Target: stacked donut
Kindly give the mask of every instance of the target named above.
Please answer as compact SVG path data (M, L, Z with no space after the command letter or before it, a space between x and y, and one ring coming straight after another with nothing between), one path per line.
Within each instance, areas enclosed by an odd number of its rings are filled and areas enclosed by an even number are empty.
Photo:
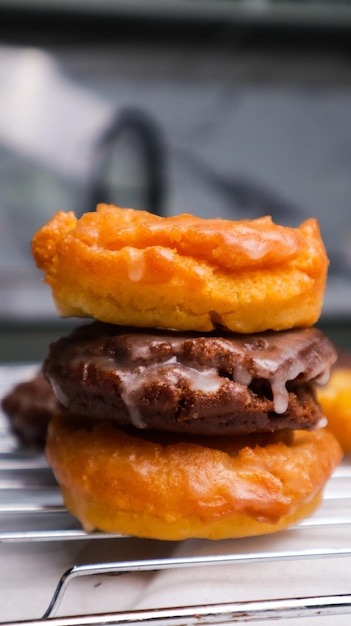
M84 214L78 221L72 213L58 213L33 237L32 250L38 267L43 270L60 314L94 318L52 345L43 368L64 410L51 421L47 442L47 457L61 487L66 506L86 528L170 540L192 537L221 538L246 536L277 531L311 513L320 502L322 489L341 457L340 445L323 426L325 421L316 398L316 386L324 382L336 357L332 344L314 325L321 312L328 262L317 222L311 218L296 229L277 225L267 218L234 222L218 219L203 219L188 215L164 218L140 211L100 205L96 212Z
M350 353L339 350L337 363L332 369L330 378L327 384L317 390L317 398L328 421L328 428L340 443L344 452L351 455L351 357Z

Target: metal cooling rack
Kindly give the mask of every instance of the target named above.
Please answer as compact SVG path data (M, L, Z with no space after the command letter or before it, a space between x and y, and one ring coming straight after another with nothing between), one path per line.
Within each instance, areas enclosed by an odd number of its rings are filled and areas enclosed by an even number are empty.
M328 558L343 557L351 558L351 459L346 459L337 470L326 488L323 505L315 515L283 533L285 538L293 533L294 539L291 549L279 549L279 543L270 551L263 547L258 550L203 556L194 555L181 558L157 558L108 562L97 562L74 566L62 573L45 614L37 619L6 622L0 622L0 625L42 626L47 623L51 626L61 626L129 624L168 624L172 625L191 624L238 623L257 621L270 622L279 619L351 614L351 594L346 594L201 605L76 616L56 617L58 610L67 588L74 579L91 576L132 572L157 572L174 569L238 565L245 563L294 562L315 559L321 559L325 568ZM90 541L106 542L122 536L97 532L88 534L82 530L76 521L65 509L56 483L43 455L20 448L9 431L6 418L0 414L0 544L39 544L43 542ZM14 383L31 378L36 366L0 367L0 398ZM329 541L311 547L308 536L324 532L331 533L341 540L331 546Z

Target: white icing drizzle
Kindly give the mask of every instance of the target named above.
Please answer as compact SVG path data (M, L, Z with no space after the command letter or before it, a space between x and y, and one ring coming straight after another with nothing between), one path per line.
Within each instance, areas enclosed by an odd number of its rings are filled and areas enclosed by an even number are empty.
M265 338L258 338L256 346L254 336L252 343L247 339L238 340L238 351L242 354L244 348L251 357L242 362L239 358L239 366L234 368L233 375L234 380L244 385L249 385L254 378L261 378L269 381L272 390L274 410L277 414L282 414L287 410L289 401L289 393L286 385L290 381L297 379L300 375L304 375L305 379L309 381L313 380L316 384L323 385L328 381L330 373L330 365L323 356L319 358L317 353L309 359L300 354L301 342L294 339L300 331L281 334L281 350L277 349L274 343L278 336L273 333L273 343L270 339L270 335L266 334ZM229 342L224 339L219 341L224 349Z
M326 417L324 415L318 422L316 426L317 429L319 429L327 427L328 423L328 421Z
M129 255L128 260L128 279L132 282L140 282L144 275L145 269L144 265L144 260L139 250L133 248L129 248L128 251Z
M162 377L172 384L172 382L176 385L180 378L186 379L194 390L200 391L205 394L209 394L216 393L222 385L226 383L226 379L219 376L215 368L200 371L177 363L176 356L161 364L152 364L149 366L143 366L137 367L134 371L118 370L118 374L123 386L121 396L128 410L133 425L138 428L143 428L146 426L143 421L134 399L138 395L138 391L147 384L151 384L153 380L157 381Z
M142 419L140 412L138 408L133 400L133 393L135 390L139 377L139 371L137 370L133 372L125 372L119 371L118 374L123 386L121 394L122 399L127 407L131 422L136 428L142 429L146 426ZM146 368L137 368L141 370ZM141 377L143 373L140 371Z
M248 370L249 369L246 369L242 366L236 366L234 370L234 380L235 380L242 385L248 386L252 381L253 377Z
M177 370L181 375L182 377L187 379L194 390L207 394L217 393L220 388L226 381L226 379L219 376L217 370L214 368L203 370L198 370L190 367L182 366L178 368L172 368L172 373L176 374Z
M66 408L69 404L69 399L65 393L63 391L59 383L56 383L56 382L53 377L51 378L50 379L50 383L52 387L55 396L60 403Z
M326 385L329 380L330 376L330 367L326 367L320 374L316 376L315 380L316 384L320 385L321 386Z

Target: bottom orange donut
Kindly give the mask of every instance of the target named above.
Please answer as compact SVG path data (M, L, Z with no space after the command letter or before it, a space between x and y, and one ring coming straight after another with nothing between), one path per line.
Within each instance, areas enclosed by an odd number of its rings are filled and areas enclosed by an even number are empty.
M342 457L342 450L333 435L324 429L311 432L296 431L285 437L263 436L190 439L168 434L123 431L110 422L88 423L83 418L67 415L58 415L50 424L47 443L47 457L61 487L66 506L80 521L86 530L99 529L105 531L158 539L177 540L193 537L213 539L232 538L276 532L312 513L319 503L323 486Z

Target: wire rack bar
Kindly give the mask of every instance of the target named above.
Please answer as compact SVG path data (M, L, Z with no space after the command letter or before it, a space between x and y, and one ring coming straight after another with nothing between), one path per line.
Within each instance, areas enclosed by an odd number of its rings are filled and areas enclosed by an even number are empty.
M109 626L125 624L146 624L174 626L193 626L226 623L249 623L253 621L261 621L322 616L330 615L334 617L351 613L351 594L317 597L241 602L181 607L172 607L165 609L154 609L113 613L107 613L84 616L43 618L39 620L27 620L0 623L0 626L42 626L48 622L51 626Z
M67 587L75 578L85 576L154 571L160 571L168 569L174 569L231 565L241 563L257 563L270 562L294 559L326 558L340 556L351 556L351 548L332 549L322 548L302 550L250 553L240 554L231 554L187 557L181 558L147 559L136 561L124 561L109 563L101 563L75 566L65 572L59 581L48 608L44 615L44 618L52 617L56 615Z

